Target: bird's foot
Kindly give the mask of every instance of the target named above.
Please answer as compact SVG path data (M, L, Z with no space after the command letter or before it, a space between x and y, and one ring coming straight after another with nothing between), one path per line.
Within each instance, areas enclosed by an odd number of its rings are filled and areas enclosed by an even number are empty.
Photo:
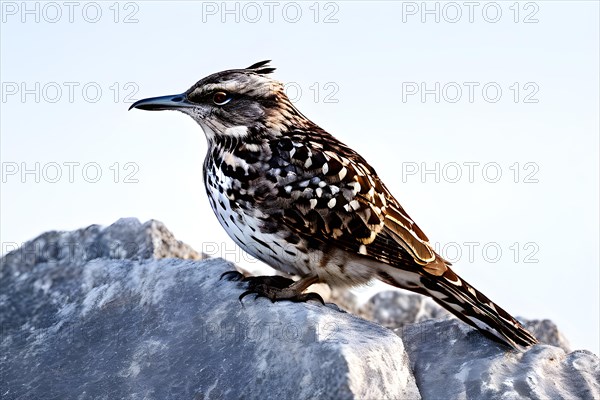
M305 285L297 285L303 281L294 282L293 280L280 276L260 276L256 277L246 277L241 280L248 283L248 289L239 296L240 302L246 296L252 294L256 294L255 298L261 297L265 297L269 299L273 302L277 301L286 300L296 302L305 302L309 300L316 300L325 305L324 301L320 295L316 293L302 293L300 287Z

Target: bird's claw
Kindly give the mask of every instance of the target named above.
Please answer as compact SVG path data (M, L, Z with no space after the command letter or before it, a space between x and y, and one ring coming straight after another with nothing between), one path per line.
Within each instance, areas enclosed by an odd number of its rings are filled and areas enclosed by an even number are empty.
M294 302L305 302L311 300L316 300L325 305L323 298L318 294L313 292L305 293L295 291L289 287L295 282L293 280L280 276L262 276L258 277L247 277L242 280L249 283L248 289L239 296L240 303L244 297L252 294L256 294L255 299L262 297L268 298L273 303L277 301L287 300Z
M293 299L289 299L292 301L299 302L306 302L310 300L314 300L319 302L323 305L325 305L325 303L322 297L322 296L317 293L313 292L308 292L310 293L305 293L299 294L297 298Z
M241 281L245 279L244 275L242 274L236 270L230 270L232 271L227 271L221 274L219 280L221 280L225 278L227 281Z

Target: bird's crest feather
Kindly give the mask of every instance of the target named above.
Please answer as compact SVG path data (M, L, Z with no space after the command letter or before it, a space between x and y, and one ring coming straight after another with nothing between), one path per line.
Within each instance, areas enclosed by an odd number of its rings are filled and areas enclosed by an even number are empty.
M249 70L250 70L255 73L260 74L269 74L275 71L277 69L268 65L271 61L272 60L265 60L256 63L244 69Z

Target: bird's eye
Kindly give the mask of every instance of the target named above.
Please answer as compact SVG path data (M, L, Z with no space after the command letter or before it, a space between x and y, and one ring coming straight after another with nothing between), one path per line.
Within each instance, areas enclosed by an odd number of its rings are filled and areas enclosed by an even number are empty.
M231 96L227 93L222 91L218 91L213 94L213 100L214 104L221 106L227 103L231 100Z

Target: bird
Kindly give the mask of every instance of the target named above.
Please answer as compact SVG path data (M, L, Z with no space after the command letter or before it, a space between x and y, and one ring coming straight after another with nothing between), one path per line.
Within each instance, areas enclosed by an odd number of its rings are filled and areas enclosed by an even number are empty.
M132 104L129 109L178 111L188 115L200 125L206 136L208 147L203 167L203 180L210 205L221 225L236 244L248 253L286 275L241 277L249 285L240 298L252 293L276 301L286 300L293 301L323 300L315 293L304 291L314 283L325 283L332 287L344 289L360 286L376 279L393 286L428 296L457 317L496 341L518 350L539 343L516 319L455 273L448 262L437 253L428 238L395 198L370 164L357 152L304 116L287 97L282 83L271 77L275 70L268 59L240 69L230 69L208 75L180 94L141 99Z

